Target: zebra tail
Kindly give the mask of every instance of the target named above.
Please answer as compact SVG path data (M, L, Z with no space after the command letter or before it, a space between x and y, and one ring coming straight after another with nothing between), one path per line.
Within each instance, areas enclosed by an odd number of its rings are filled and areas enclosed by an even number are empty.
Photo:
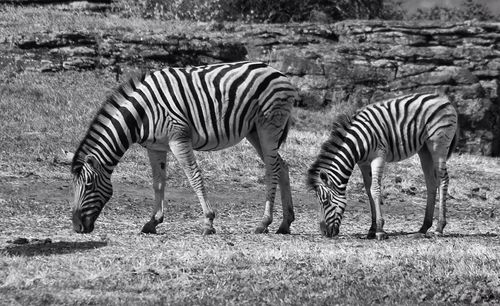
M280 148L282 143L285 143L287 138L290 127L290 117L287 121L282 134L281 134L280 138L278 142L278 148Z
M453 138L448 151L447 158L448 159L450 158L458 142L459 129L458 126L455 134Z

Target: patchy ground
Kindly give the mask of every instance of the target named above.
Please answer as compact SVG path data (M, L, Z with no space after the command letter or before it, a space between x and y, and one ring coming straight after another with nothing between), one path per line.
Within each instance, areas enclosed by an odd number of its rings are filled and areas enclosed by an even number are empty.
M156 304L270 304L277 305L381 303L449 302L471 303L500 301L499 261L500 247L499 225L496 208L480 205L481 190L470 197L474 204L469 206L450 199L449 222L445 236L437 239L411 239L404 234L419 228L423 218L424 201L417 188L401 189L400 193L388 193L384 208L389 239L385 241L364 240L369 224L369 208L359 183L353 183L350 202L339 238L327 239L319 236L316 202L309 192L293 187L296 215L291 236L251 234L263 211L263 184L241 187L236 182L209 187L209 195L218 212L215 222L217 234L211 237L201 236L200 207L191 189L187 187L168 188L167 195L169 202L165 223L158 228L159 235L139 235L140 228L148 219L153 196L149 185L144 182L132 183L123 178L115 182L115 194L101 215L92 234L81 235L72 232L70 217L71 190L69 176L64 174L45 176L34 172L0 176L0 202L2 209L0 244L0 295L7 303L36 304ZM276 230L281 219L279 204L271 230Z
M71 230L70 209L71 189L67 166L41 164L40 168L32 167L33 171L7 171L0 174L0 201L2 216L0 220L0 295L5 303L36 304L175 304L241 305L270 304L275 305L397 303L500 303L500 223L498 219L497 160L487 160L488 169L482 160L457 158L454 167L461 171L451 171L451 198L449 202L449 223L442 238L414 240L405 235L419 228L423 219L425 194L420 175L412 177L405 172L415 173L415 161L410 160L398 165L391 166L386 180L384 212L389 240L377 241L364 239L370 220L368 203L357 170L350 185L348 206L339 238L327 239L320 236L317 221L317 206L313 195L304 189L297 177L292 185L296 216L291 235L251 234L263 213L264 187L258 179L244 185L245 178L217 179L215 173L208 173L209 198L218 211L215 221L216 235L208 237L201 236L201 208L190 188L178 182L167 190L168 206L165 223L158 227L158 235L146 235L138 233L149 217L153 196L147 176L137 180L118 171L115 177L115 193L97 221L94 233L82 235ZM281 211L278 200L272 232L280 225ZM464 186L456 185L465 179L470 183Z
M0 176L0 202L3 206L2 235L0 242L5 243L17 235L40 239L62 234L68 237L85 237L72 232L70 211L72 198L71 183L69 175L59 178L52 176L48 178L35 172L21 172L17 174ZM218 234L241 234L252 233L264 211L264 187L262 183L243 187L236 183L218 182L216 186L207 181L209 198L217 213L214 224ZM146 180L134 183L125 178L114 183L114 195L96 222L96 229L92 235L104 235L110 232L131 234L139 232L143 224L149 219L153 204L153 195L152 188ZM487 199L493 197L495 193L487 186L471 188L470 202L454 200L452 193L448 204L448 225L445 229L445 233L452 236L464 236L473 235L496 236L499 232L498 216L500 212L499 206L492 206ZM417 230L423 220L425 205L425 194L422 188L400 186L400 191L393 186L385 188L385 203L382 208L386 219L386 229L390 235L395 236ZM180 234L201 232L201 208L194 193L190 187L168 187L166 193L168 204L164 223L158 227L159 235L170 233ZM358 182L351 185L348 204L340 235L362 238L370 224L370 210L362 184ZM296 187L293 191L296 220L292 225L292 234L319 235L317 215L318 209L316 200L312 192ZM270 227L270 233L277 229L282 219L279 192L275 210L274 221ZM47 237L40 236L43 232Z

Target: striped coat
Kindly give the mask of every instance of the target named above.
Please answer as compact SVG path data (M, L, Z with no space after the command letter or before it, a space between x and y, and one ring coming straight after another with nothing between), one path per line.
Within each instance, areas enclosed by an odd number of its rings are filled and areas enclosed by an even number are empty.
M437 232L441 233L446 223L445 214L445 202L448 180L446 161L452 150L457 129L457 113L447 97L434 94L411 94L372 104L360 109L353 117L341 116L335 120L331 136L322 146L319 155L308 171L308 186L316 191L322 211L321 230L324 235L331 236L337 235L346 205L345 189L356 163L360 167L371 206L372 214L372 224L367 237L383 239L387 236L383 230L384 221L381 211L381 180L385 162L396 162L410 157L415 154L419 154L428 189L426 216L419 234L425 234L432 224L437 186L441 189L440 204L440 216Z
M276 186L279 182L282 192L282 201L284 208L284 218L278 232L287 233L294 218L289 183L287 166L278 153L279 146L286 138L292 106L298 98L297 92L284 75L262 63L252 62L239 62L187 68L168 68L148 74L123 84L103 105L96 115L75 154L72 167L75 189L75 201L73 209L73 224L76 232L88 232L93 230L94 223L103 207L112 195L112 189L109 180L114 168L128 148L136 142L147 149L153 173L153 185L155 193L155 206L150 220L143 228L143 232L154 233L157 225L163 221L166 155L170 151L180 163L198 197L204 212L204 234L215 233L212 224L215 214L207 198L201 173L192 150L210 151L223 149L236 144L245 138L253 145L266 166L266 206L263 219L255 232L265 232L271 222ZM85 187L94 185L93 189Z

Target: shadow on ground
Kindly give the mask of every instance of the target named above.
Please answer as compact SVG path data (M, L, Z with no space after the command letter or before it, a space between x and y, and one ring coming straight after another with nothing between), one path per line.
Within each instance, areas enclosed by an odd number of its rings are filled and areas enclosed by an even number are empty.
M448 234L444 233L443 235L439 236L432 236L432 235L419 238L415 238L410 235L416 234L416 232L397 231L393 232L388 232L387 235L388 238L400 238L423 239L430 239L453 238L475 237L480 238L494 238L500 236L495 233L480 233L462 234L458 234L454 233ZM370 240L366 236L366 234L354 234L353 237L360 239L365 239Z
M9 246L2 249L1 252L5 252L6 254L14 256L43 256L74 253L82 251L94 249L103 247L107 245L107 241L98 241L76 242L72 242L60 241L62 242L46 243L34 243L19 245Z

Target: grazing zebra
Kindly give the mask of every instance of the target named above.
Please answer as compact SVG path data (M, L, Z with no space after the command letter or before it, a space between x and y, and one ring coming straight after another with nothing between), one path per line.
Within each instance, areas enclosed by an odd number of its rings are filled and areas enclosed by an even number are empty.
M222 149L235 145L245 137L254 147L265 165L266 197L264 217L257 229L257 233L267 232L268 225L272 222L276 185L280 186L283 209L283 219L277 233L289 233L289 228L294 219L288 168L285 162L278 153L279 146L286 138L289 127L292 106L299 97L296 90L284 75L263 63L255 62L239 62L187 68L168 68L145 75L139 80L132 80L120 86L114 94L106 100L90 125L86 135L73 156L71 169L74 187L73 227L76 232L87 233L93 230L95 221L112 194L111 173L131 144L138 143L147 149L153 175L154 207L151 218L141 230L145 233L156 233L156 226L164 220L164 194L166 174L166 155L169 150L181 165L202 206L204 218L203 234L214 234L213 221L215 213L207 199L203 181L193 150L209 151Z
M386 234L383 229L384 221L381 210L381 180L385 163L400 161L418 153L425 178L427 190L427 203L423 225L415 236L423 236L432 225L436 196L436 189L440 189L439 210L439 218L436 233L441 235L446 224L446 197L449 180L446 164L456 141L457 123L457 113L447 97L434 94L411 94L369 105L357 111L353 117L339 116L334 124L330 137L322 146L319 155L308 171L307 185L315 191L320 203L321 216L320 227L322 234L329 237L337 235L346 205L346 187L356 163L361 170L365 187L370 202L372 221L367 238L386 239Z

